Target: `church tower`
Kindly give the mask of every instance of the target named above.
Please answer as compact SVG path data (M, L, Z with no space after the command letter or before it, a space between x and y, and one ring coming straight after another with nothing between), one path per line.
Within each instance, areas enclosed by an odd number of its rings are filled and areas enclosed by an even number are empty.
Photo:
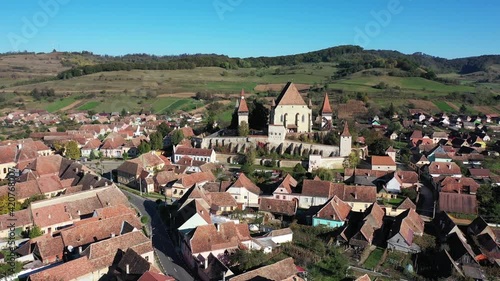
M330 129L332 120L333 113L329 100L328 95L326 92L325 95L322 107L320 112L321 124L321 129Z
M246 122L248 124L249 115L249 111L244 95L244 90L242 89L239 100L237 102L237 110L238 120L238 124L239 126L242 122Z
M352 145L352 137L349 131L347 121L344 121L344 128L342 133L340 137L340 156L343 157L347 157L351 153Z

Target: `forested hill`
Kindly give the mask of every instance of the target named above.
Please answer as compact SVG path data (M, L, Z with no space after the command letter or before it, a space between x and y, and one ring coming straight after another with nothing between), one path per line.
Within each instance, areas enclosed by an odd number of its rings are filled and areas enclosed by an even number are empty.
M234 58L223 55L211 54L187 54L172 56L158 56L146 54L130 54L123 56L117 56L97 55L87 51L79 52L57 52L63 66L72 68L59 73L58 78L63 79L105 71L140 69L156 70L167 69L187 69L212 66L221 67L228 69L254 67L262 67L299 64L300 63L309 63L328 62L337 63L342 70L337 74L341 77L360 70L381 67L399 68L406 71L440 73L454 72L464 74L480 71L488 71L491 65L500 64L500 55L490 55L453 59L449 60L420 53L410 55L388 50L365 50L360 46L345 45L300 54L270 57ZM13 52L1 55L15 55ZM17 53L22 56L28 53Z

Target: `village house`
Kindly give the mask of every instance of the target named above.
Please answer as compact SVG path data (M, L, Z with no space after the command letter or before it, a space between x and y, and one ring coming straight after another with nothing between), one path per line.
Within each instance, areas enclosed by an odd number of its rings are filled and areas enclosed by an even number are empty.
M385 212L377 203L373 203L371 206L362 213L358 213L358 218L360 214L361 215L359 219L354 218L350 220L346 227L342 232L339 237L340 241L345 243L350 246L356 248L364 248L371 245L375 237L376 231L381 228L383 224L383 220Z
M249 207L259 207L259 196L262 192L259 187L254 184L244 173L240 173L236 181L229 186L226 191L232 195L238 204L238 208L243 210Z
M200 161L209 162L211 163L216 162L216 154L214 150L212 149L206 149L189 147L181 145L176 145L178 146L174 146L174 163L178 161L182 158L184 157L188 157L194 160Z
M208 182L211 182L215 180L214 175L210 172L201 172L197 173L194 173L186 175L182 177L175 181L171 188L172 190L172 198L177 199L181 198L190 188L196 185L201 187Z
M400 251L407 253L417 253L421 251L420 247L414 243L414 238L417 236L422 236L424 232L424 222L414 209L408 209L396 217L394 221L391 229L389 234L388 245L388 249Z
M396 164L393 158L389 156L372 156L371 161L371 168L372 170L385 171L395 171L396 169Z
M148 152L150 153L145 153L136 158L123 162L116 170L117 178L117 182L121 184L127 185L135 188L139 188L139 178L145 178L149 174L154 174L163 169L166 163L163 159L153 152ZM154 192L154 186L152 186L145 191L149 192Z
M351 206L340 199L335 195L334 197L327 201L323 207L313 216L312 221L312 225L315 226L322 225L333 228L343 226L348 217L351 210Z
M294 263L293 258L287 258L280 261L270 265L265 266L252 270L246 272L236 276L229 278L230 281L245 281L256 280L260 278L267 280L286 280L303 281L304 279L299 276L299 272L298 268Z

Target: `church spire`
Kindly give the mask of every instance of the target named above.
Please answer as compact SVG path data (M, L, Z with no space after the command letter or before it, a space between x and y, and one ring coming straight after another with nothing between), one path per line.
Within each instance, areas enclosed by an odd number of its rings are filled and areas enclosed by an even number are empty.
M326 92L325 95L323 103L321 110L321 113L324 114L329 114L333 113L332 108L331 108L329 100L328 95Z
M350 137L351 135L348 128L348 124L347 121L344 121L344 126L343 131L341 135L343 137Z

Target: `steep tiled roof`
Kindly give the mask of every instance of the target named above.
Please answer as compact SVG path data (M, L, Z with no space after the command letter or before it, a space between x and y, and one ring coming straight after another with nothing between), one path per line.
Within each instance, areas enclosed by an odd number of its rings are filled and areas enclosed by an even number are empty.
M238 108L238 112L243 112L241 113L249 112L248 106L245 99L244 94L244 90L242 89L240 96Z
M461 194L441 192L439 194L439 209L446 212L460 213L469 214L477 214L478 208L476 197L475 195Z
M299 277L295 277L298 272L297 266L294 263L293 258L289 257L273 264L261 267L230 278L228 279L231 281L239 281L262 280L274 281L291 280L303 280Z
M91 139L81 148L84 149L98 149L101 145L101 141L98 139Z
M211 203L211 206L222 207L232 206L236 207L237 206L237 202L236 201L230 193L224 192L211 192L207 195L209 195Z
M128 204L128 200L126 196L120 191L118 187L114 186L110 187L105 190L97 192L96 195L101 203L102 207L121 204Z
M455 163L453 162L431 162L428 167L430 175L431 174L452 175L460 175L461 173L460 167Z
M371 203L376 201L376 198L377 190L375 186L358 186L344 185L344 190L343 195L342 197L338 196L344 201L349 202L367 202Z
M332 194L332 182L328 181L318 180L304 180L303 183L302 191L302 195L307 196L321 197L330 198Z
M326 114L334 112L332 111L328 96L327 92L326 94L325 92L324 100L322 105L320 113Z
M276 190L280 189L281 188L285 189L288 194L291 194L293 191L293 187L294 189L297 185L298 184L296 180L289 174L288 173L282 181L281 181Z
M232 187L245 188L249 191L255 194L260 194L261 192L260 188L253 183L244 173L240 173L237 180L230 186Z
M29 209L25 209L23 210L16 211L12 214L15 216L10 216L10 214L6 214L0 215L0 230L4 230L9 228L12 221L9 221L13 218L15 218L15 221L16 227L19 227L32 224L31 214Z
M16 161L16 153L17 149L15 145L6 145L4 146L0 146L0 164L11 163L15 163Z
M332 197L334 198L329 199L321 209L317 212L316 216L319 218L331 220L341 221L345 221L351 209L350 205L346 203L336 196Z
M366 275L363 275L357 278L355 281L371 281L371 280L368 274L364 274Z
M396 164L392 158L388 156L372 156L372 165L392 166L395 166Z
M198 172L200 173L195 173L187 175L176 181L175 186L180 185L185 188L189 188L196 184L196 183L200 183L210 181L214 181L215 179L214 175L210 172Z
M61 203L48 206L35 209L32 209L32 215L34 224L40 227L47 227L53 225L65 223L72 223L73 218L71 216L67 211L66 204L64 203Z
M105 219L128 214L135 214L135 211L131 208L126 205L122 204L117 205L104 207L102 208L95 209L94 216L100 219Z
M36 250L40 256L43 260L53 258L58 258L62 261L63 255L64 245L61 237L59 236L54 237L48 236L36 242L37 246L36 245L37 250Z
M209 210L203 206L199 199L195 199L190 201L179 209L176 215L175 223L177 228L180 227L192 217L197 214L202 217L204 221L208 224L212 223L210 216ZM206 203L203 199L202 201Z
M276 105L278 106L283 105L303 105L305 106L306 104L303 99L299 92L295 86L292 82L288 82L283 89L276 101Z
M407 198L401 202L400 205L398 205L397 209L405 209L403 210L410 209L416 209L416 205L408 198Z
M115 255L118 250L126 251L128 248L132 249L140 255L153 251L151 240L140 231L135 231L91 244L87 249L82 252L82 256L86 256L96 269L107 267L111 265Z
M73 280L78 277L83 276L90 273L94 270L93 266L85 256L80 258L66 262L57 266L49 268L39 272L30 275L28 280L35 281L49 281L53 280L62 281L68 281Z
M90 222L85 224L64 229L60 232L65 246L70 245L74 247L77 247L106 239L115 235L117 236L121 234L122 225L125 221L137 229L141 229L142 225L135 214L124 214L124 215Z
M347 121L344 121L344 125L342 134L341 135L341 136L346 137L350 137L351 135L348 128L348 124Z
M225 222L227 223L222 223L217 226L213 224L198 226L194 231L190 240L191 250L193 254L224 249L236 248L241 241L247 241L251 239L249 233L241 233L241 228L237 227L233 222ZM248 225L244 224L240 224L247 227L245 228L248 229Z
M59 175L61 164L61 163L63 159L60 155L52 155L48 156L42 156L38 157L25 168L31 170L34 172L39 176L48 174L52 174Z
M262 197L261 199L260 197L259 211L268 212L276 214L281 214L291 216L295 215L296 210L297 206L295 201L281 200L270 198L266 198Z

